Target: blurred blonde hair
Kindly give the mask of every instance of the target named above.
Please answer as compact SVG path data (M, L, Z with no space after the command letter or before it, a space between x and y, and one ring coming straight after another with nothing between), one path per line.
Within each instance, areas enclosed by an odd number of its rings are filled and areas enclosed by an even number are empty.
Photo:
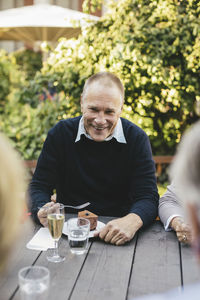
M171 179L173 180L177 188L177 192L181 201L183 201L183 205L186 202L195 203L200 208L200 121L198 121L184 134L179 146L178 150L172 165L171 164L170 173Z
M8 255L11 248L14 242L16 236L19 230L19 226L26 206L25 201L25 193L26 189L25 176L25 170L22 162L17 154L13 149L8 139L4 135L0 133L0 214L1 212L0 219L0 271L2 270L7 260Z

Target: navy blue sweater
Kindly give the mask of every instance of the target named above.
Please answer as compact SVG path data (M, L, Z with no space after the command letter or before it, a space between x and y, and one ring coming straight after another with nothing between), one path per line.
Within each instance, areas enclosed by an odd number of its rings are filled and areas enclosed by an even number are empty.
M31 209L33 216L37 219L36 215L39 207L49 201L54 189L56 189L57 197L57 201L65 204L78 205L85 202L90 202L89 210L99 215L116 216L123 216L131 212L135 213L141 217L144 226L153 221L157 215L158 197L155 174L155 167L152 156L149 140L145 132L134 124L125 119L121 118L123 129L127 144L119 143L114 138L109 141L101 142L96 142L87 138L82 134L80 141L75 143L80 117L70 119L61 121L50 130L37 163L37 167L30 185L30 189Z

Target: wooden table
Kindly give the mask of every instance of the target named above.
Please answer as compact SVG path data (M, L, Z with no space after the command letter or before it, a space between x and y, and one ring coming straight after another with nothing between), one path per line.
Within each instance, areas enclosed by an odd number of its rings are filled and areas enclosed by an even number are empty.
M194 258L190 247L179 244L174 233L175 232L165 232L162 225L159 221L155 221L149 228L139 232L131 242L123 246L116 246L105 243L97 239L90 239L88 252L84 255L78 256L71 254L68 245L67 237L63 236L60 242L60 251L66 254L66 261L57 264L46 261L46 252L31 250L26 249L25 244L33 235L33 230L26 236L26 240L17 247L14 254L9 261L9 270L0 280L0 300L15 299L20 299L19 295L17 274L20 268L29 265L41 265L49 268L51 275L51 284L49 296L48 300L60 300L64 299L77 300L102 300L113 299L118 300L133 299L138 296L146 294L163 292L173 288L180 288L186 284L194 282L200 278L198 267ZM112 218L104 217L98 219L106 223Z

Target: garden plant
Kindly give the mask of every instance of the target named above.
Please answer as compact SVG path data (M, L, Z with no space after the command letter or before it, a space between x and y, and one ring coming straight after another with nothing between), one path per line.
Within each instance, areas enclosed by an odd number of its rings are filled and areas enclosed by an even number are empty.
M50 54L48 59L33 77L25 76L25 72L15 60L7 57L7 64L0 58L0 75L4 78L2 90L0 94L0 127L13 141L15 146L25 159L37 159L48 130L61 119L80 115L80 97L85 80L94 73L101 71L111 71L120 77L125 87L125 105L123 115L144 129L150 138L154 155L162 154L166 155L173 154L184 130L197 119L194 108L194 104L200 101L200 2L192 0L120 0L118 1L111 1L104 16L96 23L83 30L83 34L76 39L61 39L55 49ZM89 7L88 0L84 2L84 9L95 9L101 1L93 0ZM18 79L18 87L12 79L14 73ZM12 63L14 72L9 68ZM22 76L17 77L18 72L21 72Z

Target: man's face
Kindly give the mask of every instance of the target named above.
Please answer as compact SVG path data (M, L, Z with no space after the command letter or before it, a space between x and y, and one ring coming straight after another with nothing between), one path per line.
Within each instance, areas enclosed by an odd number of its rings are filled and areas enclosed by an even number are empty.
M95 82L88 87L85 97L81 102L81 109L83 116L84 121L84 125L86 132L90 135L92 139L98 142L104 141L106 138L112 134L115 127L120 116L122 109L122 103L121 94L117 87L111 86L113 87L106 87L102 85L97 82Z

